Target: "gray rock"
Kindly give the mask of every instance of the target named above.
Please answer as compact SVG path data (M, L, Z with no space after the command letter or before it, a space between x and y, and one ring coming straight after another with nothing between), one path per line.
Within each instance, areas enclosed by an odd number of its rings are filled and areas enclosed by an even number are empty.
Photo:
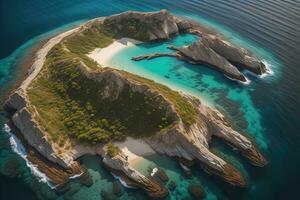
M227 41L216 36L212 35L206 35L202 37L202 42L207 46L208 46L220 55L221 55L229 61L239 65L252 72L258 74L262 74L266 72L266 68L264 64L257 58L256 58L250 54L250 52L243 48L238 47Z
M173 46L169 47L176 50L182 55L182 58L193 63L206 64L219 71L220 71L229 77L240 81L246 81L246 79L244 75L234 66L226 59L217 53L203 42L204 41L200 39L191 45L184 47L180 47L178 48Z

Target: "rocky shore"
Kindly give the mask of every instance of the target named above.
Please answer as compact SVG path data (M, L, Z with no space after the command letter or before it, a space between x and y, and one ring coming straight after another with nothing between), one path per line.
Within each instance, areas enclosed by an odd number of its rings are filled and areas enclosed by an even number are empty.
M166 53L160 52L148 55L133 57L132 60L139 61L139 60L148 59L147 60L163 56L171 56L188 61L193 64L204 64L222 73L228 77L245 83L247 80L241 69L247 70L255 74L261 75L267 72L266 68L262 61L254 56L246 49L236 46L218 34L204 27L200 24L187 19L180 18L172 15L164 10L159 13L153 14L158 18L164 18L168 19L162 23L161 27L154 27L155 32L150 31L150 41L157 40L163 40L168 39L174 35L182 33L190 33L198 35L200 37L198 41L188 46L180 47L171 46L169 47L177 52L173 53ZM127 15L139 17L140 13L129 13L131 14L126 14L115 16L115 18L121 18L121 19Z
M106 144L86 144L71 140L72 147L61 152L57 144L49 139L47 131L38 122L36 118L39 114L28 98L27 89L39 73L46 59L48 53L54 45L60 43L63 39L72 34L76 34L83 30L88 29L109 20L113 20L120 24L128 18L140 19L149 25L147 41L162 39L167 39L173 35L189 31L202 30L192 22L180 19L163 10L164 11L148 13L129 12L102 19L93 20L80 27L56 36L50 40L38 51L36 59L28 77L17 90L12 93L6 103L6 107L12 114L11 127L15 128L29 153L31 162L38 165L40 170L46 174L56 186L61 186L76 174L87 173L79 165L76 159L86 154L98 155L103 158L103 162L109 171L118 176L130 186L140 188L149 196L153 198L163 198L168 195L168 190L154 179L145 176L130 166L122 152L112 157L107 155ZM197 114L193 123L189 125L185 124L180 114L171 101L156 88L127 73L109 68L100 68L96 70L92 70L83 63L76 69L87 78L96 82L103 82L108 83L102 98L113 101L119 98L120 94L124 89L158 99L166 110L166 117L174 118L174 123L164 131L155 133L151 136L142 139L147 143L158 153L165 154L171 157L175 157L181 162L187 165L196 161L201 162L201 167L231 184L242 187L246 186L246 182L240 172L230 164L210 151L209 145L212 136L216 136L231 144L253 163L258 166L264 166L266 161L252 141L235 130L221 113L205 105L197 98L182 93L178 94L192 105ZM240 59L235 59L229 55L220 56L217 52L223 50L202 41L189 47L176 48L177 54L187 57L199 62L212 57L217 60L205 60L218 68L222 67L223 72L232 73L232 77L243 81L242 74L226 59L248 66L252 71L263 72L263 66L257 61L243 55ZM198 191L194 191L196 195L203 195ZM231 45L222 48L232 49ZM207 56L203 57L195 51ZM87 181L87 185L91 184Z

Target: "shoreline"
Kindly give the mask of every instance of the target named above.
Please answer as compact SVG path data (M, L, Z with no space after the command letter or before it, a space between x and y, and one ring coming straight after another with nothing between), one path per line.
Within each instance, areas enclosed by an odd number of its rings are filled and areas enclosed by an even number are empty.
M114 146L115 145L120 148L120 149L127 157L129 164L134 167L136 165L144 160L143 156L157 154L147 143L142 140L136 139L129 137L128 136L124 142L114 142Z
M23 96L25 104L30 103L26 97L27 88L31 83L38 75L42 68L46 59L47 54L53 47L64 39L64 38L80 29L85 25L81 25L81 26L64 32L52 38L36 53L36 57L30 70L29 75L22 83L18 90L22 92L23 91L25 96ZM127 138L126 142L115 143L122 151L125 155L127 161L129 162L124 161L124 166L122 166L114 170L124 171L125 174L128 173L127 168L127 162L130 165L135 164L141 161L142 157L147 154L156 154L153 150L140 141L131 138ZM196 146L197 155L201 156L206 153L218 162L217 163L209 161L212 171L215 170L214 174L222 177L226 181L233 185L244 186L244 179L240 175L236 169L232 167L220 158L215 157L209 153L208 147L205 148L204 152L198 150L197 148L202 148L201 144L200 146ZM136 42L130 41L128 38L115 41L110 45L102 49L96 48L95 55L91 54L96 58L101 58L105 62L112 58L115 53L120 51L120 50L129 46L135 45ZM55 162L63 166L70 164L72 160L74 155L68 155L68 152L66 152L65 157L53 158L54 154L48 157L47 158L53 162ZM182 153L176 147L173 151L181 156L186 155L184 149ZM106 164L110 165L114 165L116 160L107 158ZM159 145L166 145L158 143L156 150L156 152L161 153L172 154L174 152L162 152L158 149ZM53 150L52 146L47 139L47 135L45 132L43 135L46 143L50 144L50 149ZM43 148L41 154L46 157L46 156L51 155L44 150ZM234 131L231 139L235 142L236 137ZM189 153L193 154L194 149L188 149L187 155ZM229 166L228 170L220 167L220 166ZM37 148L35 143L31 143L32 147ZM179 134L178 139L183 136L185 140L186 139L183 135ZM214 110L208 110L204 107L202 108L209 112ZM216 120L222 121L222 119L216 118L212 118ZM244 143L248 144L246 137ZM227 127L216 127L222 129ZM183 91L181 95L185 95ZM16 119L21 120L21 117ZM152 142L151 146L155 145ZM103 58L103 54L104 55L107 56ZM198 158L196 155L194 159ZM22 122L20 126L23 126ZM22 97L22 94L19 95ZM239 143L236 145L240 145ZM185 146L181 147L184 148ZM54 159L55 161L51 160Z
M87 56L95 61L103 67L107 67L110 60L115 54L124 49L130 47L134 46L137 44L139 44L143 42L139 41L129 38L122 38L120 39L114 40L111 44L104 48L97 48L95 49L87 55Z
M39 41L31 46L27 49L25 51L21 56L20 60L18 60L14 63L16 67L13 67L11 72L12 74L17 76L12 79L7 81L7 83L5 83L9 86L0 91L3 92L3 96L0 99L0 103L3 105L10 95L19 88L21 84L25 81L30 74L29 73L30 69L35 61L37 52L53 37L54 37L58 34L53 35L55 36L48 37ZM3 110L3 106L0 109L1 112Z
M92 59L99 64L102 68L108 67L120 70L123 70L115 66L109 65L110 61L114 55L115 55L119 52L127 48L137 46L135 45L139 44L144 43L130 38L129 38L123 38L116 40L111 44L104 48L97 48L90 52L87 56ZM158 83L165 85L173 90L177 91L180 93L190 95L198 98L206 105L213 108L216 108L213 103L213 102L197 93L189 90L188 88L183 88L174 84L170 82L166 81L159 77L155 77L155 79L151 78L147 78L153 80ZM142 75L125 70L124 71L141 76Z
M34 61L30 68L28 73L29 73L28 77L23 81L19 88L19 89L23 89L26 93L27 86L28 87L34 78L38 75L42 68L46 59L46 57L49 51L57 44L63 39L69 35L70 35L80 29L81 26L80 26L64 32L63 32L55 36L50 38L45 45L41 46L43 47L37 51Z

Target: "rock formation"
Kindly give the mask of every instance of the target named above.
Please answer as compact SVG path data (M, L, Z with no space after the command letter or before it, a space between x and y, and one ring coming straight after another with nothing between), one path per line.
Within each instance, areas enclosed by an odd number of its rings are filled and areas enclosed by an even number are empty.
M256 74L260 75L266 72L266 68L264 64L257 58L250 54L250 52L243 48L242 48L235 46L231 43L214 35L203 35L202 39L202 43L214 50L217 53L225 58L232 63L237 65L250 71Z
M219 71L220 71L229 77L240 81L245 82L246 80L245 76L234 66L227 60L223 57L221 56L208 46L205 45L202 41L203 40L200 40L187 47L180 47L178 48L174 46L169 47L179 52L178 56L179 58L184 59L195 64L205 64Z
M161 184L156 181L150 177L147 177L137 171L129 165L125 155L124 154L123 156L121 151L119 154L111 158L111 157L107 155L108 154L103 155L103 162L108 169L114 174L120 177L128 186L142 189L146 192L148 196L153 198L158 199L166 197L168 194L168 190Z
M246 81L246 79L242 72L240 72L237 66L243 69L246 69L256 74L260 75L266 72L266 68L262 61L250 54L246 49L238 47L234 45L211 30L204 27L200 24L191 20L181 18L173 15L165 10L161 10L163 11L146 13L136 12L131 11L119 14L111 17L107 17L104 21L114 21L115 24L119 24L116 31L124 31L122 26L127 20L136 20L143 24L144 30L143 28L144 35L148 35L148 37L144 38L135 37L134 39L139 39L143 41L163 40L168 39L172 36L184 32L196 34L201 37L198 41L187 47L170 47L178 52L177 54L169 53L163 53L159 52L154 54L135 57L131 59L138 61L144 59L151 59L163 56L173 56L186 60L195 64L205 64L223 73L230 78L244 82ZM133 24L136 26L135 29L139 29L137 24ZM129 35L120 35L124 37Z
M195 198L200 199L202 199L205 195L204 191L202 190L201 186L197 185L190 185L188 188L189 193Z

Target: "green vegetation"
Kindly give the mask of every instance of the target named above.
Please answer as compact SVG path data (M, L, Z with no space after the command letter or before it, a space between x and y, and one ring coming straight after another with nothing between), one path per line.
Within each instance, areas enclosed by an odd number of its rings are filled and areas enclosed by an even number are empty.
M106 146L107 150L107 154L112 158L119 154L120 153L120 149L116 146L111 143L108 143Z
M100 82L87 78L80 70L80 58L74 56L74 54L65 50L61 44L54 47L48 54L45 65L37 79L33 81L31 87L28 91L29 98L31 103L39 113L38 119L54 141L64 140L66 136L70 136L82 141L90 142L94 144L100 142L107 142L113 140L122 140L128 135L135 137L147 137L158 131L171 125L174 119L165 117L166 110L159 98L150 97L138 92L132 92L128 87L123 89L116 100L112 100L108 98L103 98L104 92L108 89L112 96L116 93L114 84L105 79Z
M111 36L111 34L103 33L105 32L101 31L99 26L87 29L83 31L79 34L77 33L70 36L66 39L64 43L69 51L75 54L79 55L83 55L87 54L92 51L96 48L103 48L107 46L113 42L113 40Z
M124 140L126 136L139 137L148 137L159 131L165 130L171 127L174 123L175 119L166 116L166 109L161 99L158 97L137 92L133 92L128 86L124 87L122 91L118 91L118 86L107 77L99 81L88 78L82 71L86 66L92 69L99 69L97 64L85 55L97 47L103 48L107 46L112 42L112 38L129 36L129 37L141 40L147 40L147 34L143 34L150 28L138 20L125 20L122 24L121 30L118 30L114 21L106 20L104 24L93 24L90 28L70 36L65 39L54 47L48 54L42 70L36 79L32 83L28 90L28 94L31 105L30 109L38 111L36 118L49 135L52 140L61 146L64 146L66 139L70 137L93 144L100 143L106 143L115 140ZM172 103L186 126L191 125L195 121L197 113L196 109L181 95L165 86L139 76L134 75L124 71L119 71L123 76L146 85L151 88L158 91ZM118 33L122 31L122 36ZM113 97L118 94L117 98Z
M107 46L113 42L113 40L111 36L105 34L100 31L98 26L98 28L92 28L84 30L82 32L71 35L64 40L63 44L63 48L65 48L69 52L72 57L78 57L83 62L90 68L92 69L96 69L98 68L98 64L87 56L87 54L94 50L96 48L103 48Z
M158 91L164 96L173 104L175 108L182 120L184 124L188 126L194 123L197 115L198 114L196 109L190 104L192 103L187 102L187 99L185 98L176 91L174 91L169 88L168 87L137 75L132 74L125 71L121 71L125 76L134 80L145 84L154 89Z
M109 18L104 21L104 22L100 27L101 31L114 38L130 37L131 38L142 41L149 41L149 33L148 33L151 28L151 26L145 22L140 21L142 20L131 18L124 18L121 22L117 23L115 19L111 19Z

